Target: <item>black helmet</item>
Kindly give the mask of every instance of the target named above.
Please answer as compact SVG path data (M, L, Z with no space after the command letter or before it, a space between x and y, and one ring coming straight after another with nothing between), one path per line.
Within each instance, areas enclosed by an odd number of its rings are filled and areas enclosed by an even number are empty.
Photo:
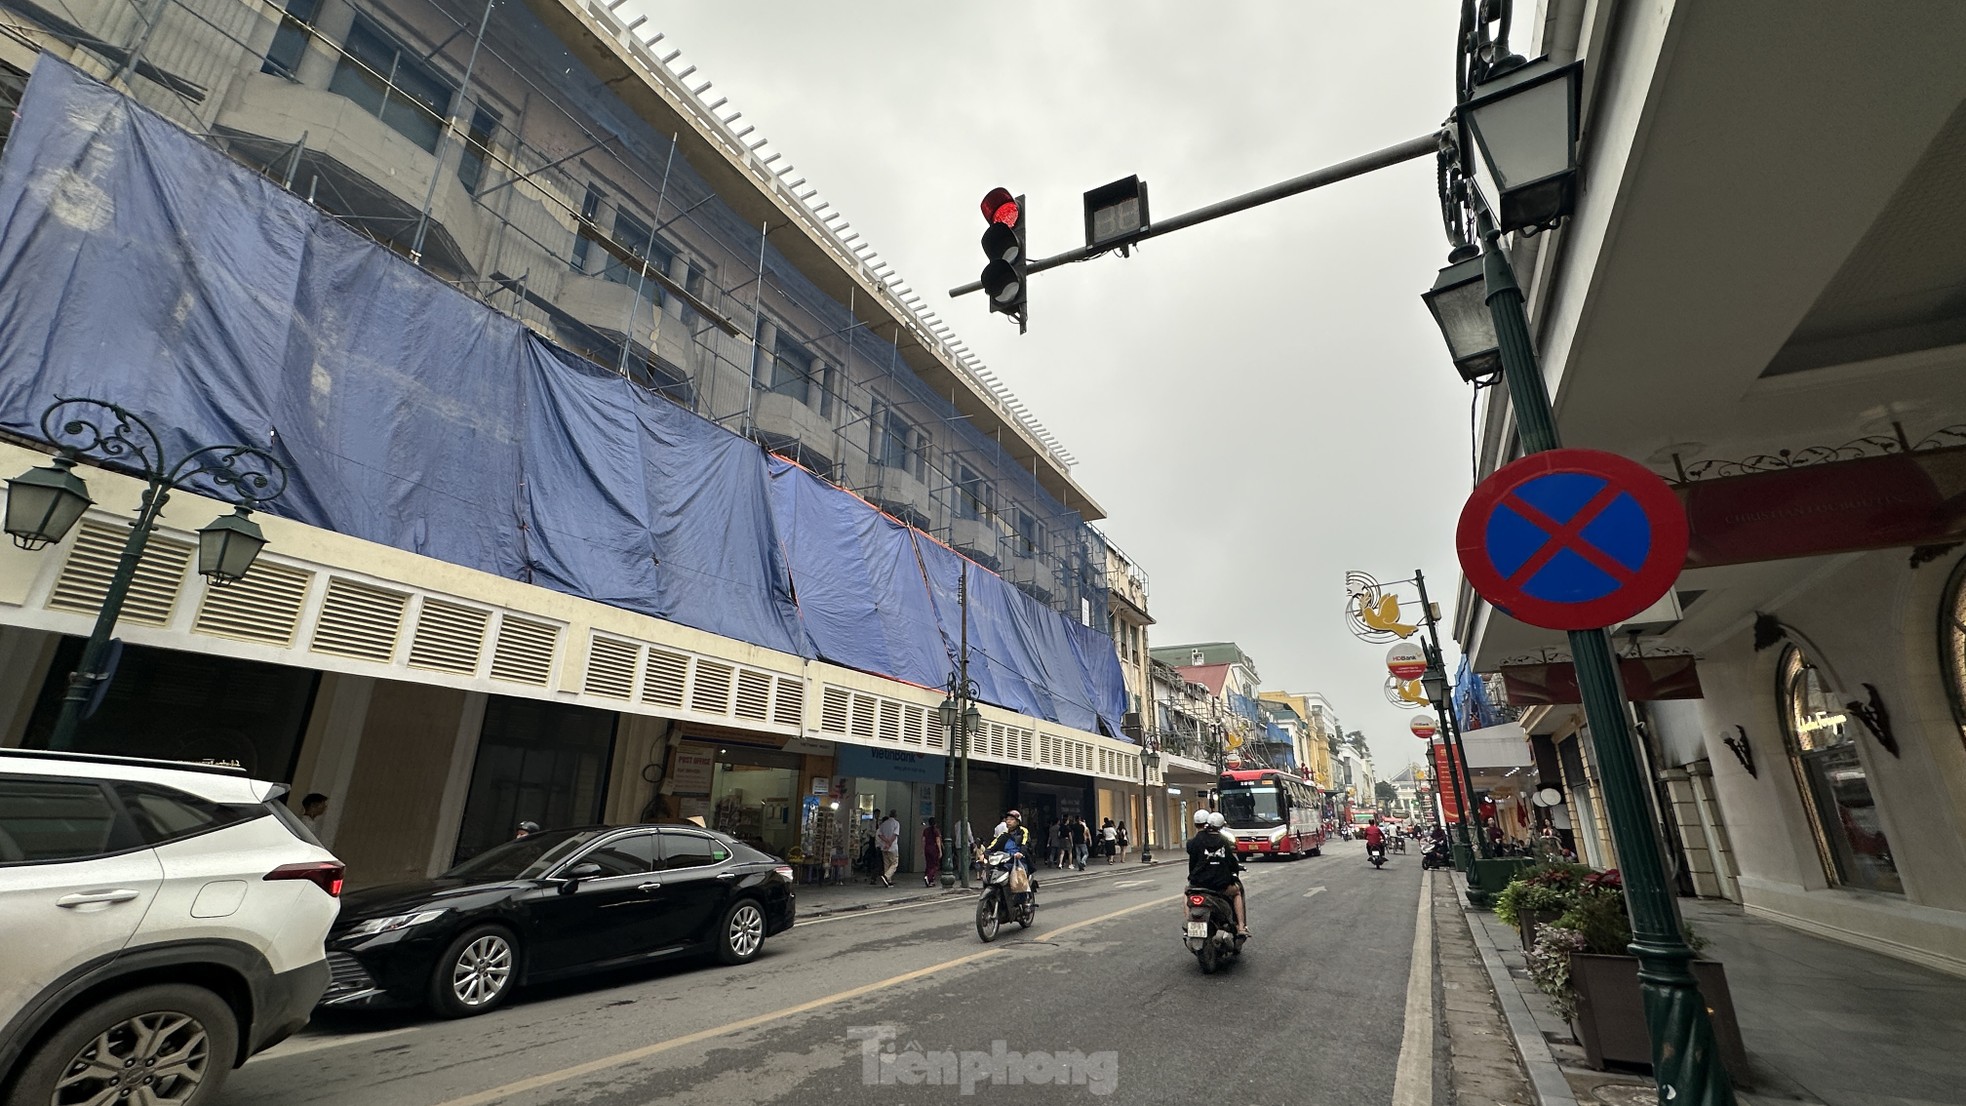
M522 821L517 827L519 832L523 834L531 834L540 832L541 827L537 822L529 821Z

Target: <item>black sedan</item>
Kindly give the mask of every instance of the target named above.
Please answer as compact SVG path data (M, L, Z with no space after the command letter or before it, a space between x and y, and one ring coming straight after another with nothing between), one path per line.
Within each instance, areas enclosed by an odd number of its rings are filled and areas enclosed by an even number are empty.
M723 834L686 826L632 826L565 829L541 832L494 847L429 881L376 888L347 895L325 946L333 980L321 1004L329 1008L423 1003L447 1018L481 1014L500 1006L519 985L704 952L730 965L756 957L766 938L791 927L796 912L791 867Z

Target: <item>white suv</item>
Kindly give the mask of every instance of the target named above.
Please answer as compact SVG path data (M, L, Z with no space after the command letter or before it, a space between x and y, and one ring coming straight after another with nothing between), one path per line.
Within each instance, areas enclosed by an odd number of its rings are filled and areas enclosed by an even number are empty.
M253 780L234 768L118 757L0 749L0 979L0 1100L12 1106L97 1102L168 1101L181 1106L209 1101L232 1068L302 1027L330 980L323 941L338 912L343 867L277 799L285 786Z

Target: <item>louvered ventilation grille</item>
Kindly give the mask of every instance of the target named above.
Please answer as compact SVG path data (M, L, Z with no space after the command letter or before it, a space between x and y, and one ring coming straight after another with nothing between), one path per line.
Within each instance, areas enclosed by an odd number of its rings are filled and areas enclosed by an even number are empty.
M683 707L690 659L687 655L673 653L659 649L650 649L641 700L647 703L679 709Z
M291 645L313 573L259 559L245 578L227 586L207 588L194 624L195 632L232 639L265 643L285 647Z
M641 650L637 644L596 636L590 639L589 655L584 687L586 693L610 698L627 699L632 696L638 663Z
M879 709L879 721L878 740L899 742L901 737L900 730L901 704L891 700L880 700Z
M490 615L486 610L425 598L418 615L407 664L414 668L468 675L476 674Z
M990 750L992 755L999 759L1005 758L1006 754L1005 728L1000 724L993 723L991 727L990 742Z
M769 720L771 678L768 674L741 669L737 675L737 687L734 714L738 718L763 722Z
M923 745L925 712L923 708L912 704L905 704L903 708L902 731L902 739L906 744Z
M409 595L385 590L341 578L330 578L311 644L312 651L349 658L388 663L394 655Z
M877 700L865 695L855 694L853 698L853 712L851 733L855 736L872 740L876 735L876 720Z
M82 527L47 605L52 609L91 614L97 612L112 580L129 534L128 529L87 522ZM194 547L152 534L126 595L120 620L154 626L167 625Z
M698 658L691 696L691 709L702 713L730 714L733 667Z
M1015 744L1012 755L1017 759L1023 761L1030 761L1032 757L1031 733L1027 730L1013 730Z
M822 731L842 734L849 733L850 695L846 690L836 687L828 686L823 689L821 727Z
M804 685L799 679L779 676L776 681L776 698L773 706L772 721L779 725L797 727L803 723L804 698Z
M545 687L550 681L555 650L560 627L507 615L502 618L493 652L490 676L499 680Z

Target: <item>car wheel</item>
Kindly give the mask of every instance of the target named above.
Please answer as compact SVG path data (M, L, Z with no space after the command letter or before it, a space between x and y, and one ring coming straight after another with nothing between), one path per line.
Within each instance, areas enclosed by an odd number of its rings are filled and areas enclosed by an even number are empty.
M502 1005L516 988L519 952L515 938L504 928L486 925L467 930L449 945L433 971L428 998L429 1007L441 1017L458 1018L486 1013Z
M732 904L723 915L716 948L718 958L722 963L733 965L745 963L755 958L764 943L766 928L765 916L759 903L755 899L743 898Z
M217 994L199 987L179 983L138 988L96 1004L67 1021L26 1063L8 1101L13 1106L63 1106L68 1103L155 1101L182 1106L211 1102L237 1058L239 1032L234 1012Z

